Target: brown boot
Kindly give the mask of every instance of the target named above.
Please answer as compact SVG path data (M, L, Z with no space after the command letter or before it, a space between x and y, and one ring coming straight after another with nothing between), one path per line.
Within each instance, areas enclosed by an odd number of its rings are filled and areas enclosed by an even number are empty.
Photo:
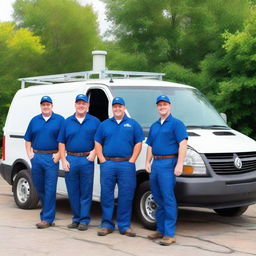
M131 230L133 229L127 229L126 231L120 232L120 234L125 235L131 237L135 237L136 235L136 233Z
M104 228L100 228L98 232L97 233L98 236L105 236L113 232L113 230L111 229Z
M78 222L72 222L72 223L67 225L68 228L70 229L74 229L78 228L79 224Z
M163 238L163 234L159 233L161 232L155 231L157 232L152 233L147 236L149 240L150 239L151 240Z
M83 231L89 230L88 229L88 224L80 223L78 227L78 230Z
M172 244L172 243L176 243L176 238L169 236L164 236L159 242L160 245L168 246Z
M54 223L49 223L45 221L41 221L41 222L36 224L37 228L40 229L44 229L52 226L56 226L55 225Z

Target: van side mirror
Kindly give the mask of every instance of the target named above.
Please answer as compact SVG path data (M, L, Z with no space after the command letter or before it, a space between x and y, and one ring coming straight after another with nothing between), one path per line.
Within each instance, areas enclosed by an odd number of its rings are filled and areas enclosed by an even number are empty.
M220 113L220 115L225 122L227 123L227 115L224 113Z

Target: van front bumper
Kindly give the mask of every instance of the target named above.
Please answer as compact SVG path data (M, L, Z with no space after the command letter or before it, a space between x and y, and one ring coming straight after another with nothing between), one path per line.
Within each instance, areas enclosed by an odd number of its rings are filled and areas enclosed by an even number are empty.
M192 206L210 208L214 209L223 208L229 208L243 206L252 204L256 203L256 176L255 172L245 174L239 177L233 176L223 177L178 177L175 189L176 198L179 206Z

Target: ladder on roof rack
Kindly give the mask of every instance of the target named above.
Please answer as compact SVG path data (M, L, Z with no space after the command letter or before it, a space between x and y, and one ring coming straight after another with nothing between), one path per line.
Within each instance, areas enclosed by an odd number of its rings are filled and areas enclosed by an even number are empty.
M162 80L162 79L165 74L165 73L144 72L124 71L104 70L102 71L85 71L70 73L59 74L42 76L30 77L17 79L22 82L21 83L21 87L22 89L26 87L26 83L34 84L35 85L61 83L69 82L82 81L90 79L92 75L98 75L98 78L109 78L107 77L114 78L140 78L155 79Z

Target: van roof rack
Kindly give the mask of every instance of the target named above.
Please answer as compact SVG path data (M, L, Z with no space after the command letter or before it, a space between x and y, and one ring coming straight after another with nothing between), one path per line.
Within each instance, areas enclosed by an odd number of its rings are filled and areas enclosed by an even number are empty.
M26 83L35 84L33 85L46 84L51 84L60 83L71 82L89 80L87 79L93 78L95 78L91 76L99 76L96 78L109 78L107 77L114 78L140 78L155 79L162 80L162 79L165 74L165 73L144 72L124 71L102 70L104 71L85 71L70 73L59 74L42 76L30 77L17 79L22 82L21 83L21 87L22 89L26 87Z

